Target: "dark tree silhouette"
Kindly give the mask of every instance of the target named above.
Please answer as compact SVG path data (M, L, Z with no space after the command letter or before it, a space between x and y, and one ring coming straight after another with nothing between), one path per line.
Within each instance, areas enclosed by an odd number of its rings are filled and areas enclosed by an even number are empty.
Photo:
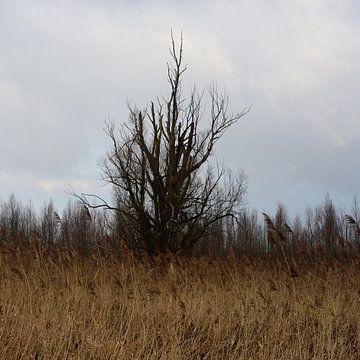
M106 121L106 132L112 142L112 146L101 164L105 182L113 186L116 205L110 205L101 198L93 194L85 194L77 195L86 206L93 208L103 208L116 211L121 234L127 245L136 249L145 249L149 254L190 251L197 242L211 233L214 224L224 218L236 218L242 205L246 188L244 173L234 176L222 166L210 166L209 161L214 152L214 146L227 130L249 111L248 107L241 112L230 115L228 111L228 96L219 92L214 84L207 89L210 101L210 107L207 112L203 102L203 95L193 89L188 100L181 96L181 82L183 73L186 69L183 65L183 42L181 37L179 49L171 36L171 54L173 65L168 65L168 80L170 84L170 94L168 98L151 102L149 108L143 111L129 105L130 119L117 131L114 121ZM200 119L208 115L208 129L200 130Z

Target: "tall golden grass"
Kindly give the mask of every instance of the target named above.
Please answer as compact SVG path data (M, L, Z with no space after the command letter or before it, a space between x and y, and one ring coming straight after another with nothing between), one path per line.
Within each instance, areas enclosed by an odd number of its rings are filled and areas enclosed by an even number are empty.
M306 261L296 264L296 271L289 273L287 266L275 260L229 259L225 261L205 259L168 258L164 259L129 256L121 260L112 255L106 257L95 254L86 256L64 249L45 251L41 247L17 249L2 246L0 253L0 359L237 359L359 359L360 291L360 260L341 260Z

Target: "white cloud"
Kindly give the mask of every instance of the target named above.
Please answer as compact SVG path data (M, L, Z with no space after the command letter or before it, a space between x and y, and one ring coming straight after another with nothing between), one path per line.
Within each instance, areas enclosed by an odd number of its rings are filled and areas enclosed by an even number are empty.
M42 178L37 180L37 182L41 189L42 189L50 194L54 193L56 191L61 190L65 190L70 188L75 189L80 193L83 192L90 192L96 188L96 185L94 181L90 181L87 179L72 179L60 181L58 180L51 180L47 178Z

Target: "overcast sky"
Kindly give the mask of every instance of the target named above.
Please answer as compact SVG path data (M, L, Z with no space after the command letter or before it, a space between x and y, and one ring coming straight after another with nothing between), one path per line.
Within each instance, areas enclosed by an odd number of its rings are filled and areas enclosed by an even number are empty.
M358 1L335 0L161 1L120 1L110 0L72 1L0 0L0 198L5 200L12 191L25 204L30 198L37 207L52 197L60 210L68 200L65 191L71 189L106 194L110 189L99 188L101 173L96 165L110 144L103 131L104 119L108 116L120 123L128 119L127 100L142 107L159 95L167 93L166 68L171 28L176 36L183 30L184 44L184 62L189 66L184 76L184 87L189 88L194 84L201 88L216 80L220 88L225 87L229 93L231 109L240 110L251 104L253 110L226 134L216 149L218 158L235 170L242 169L248 174L248 206L272 213L279 201L285 204L292 215L303 212L306 206L320 203L327 191L339 207L350 207L354 195L360 191L360 65L360 6Z

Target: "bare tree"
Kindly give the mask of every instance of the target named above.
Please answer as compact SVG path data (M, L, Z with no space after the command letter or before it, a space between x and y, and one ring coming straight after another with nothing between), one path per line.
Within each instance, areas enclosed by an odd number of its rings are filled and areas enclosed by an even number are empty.
M323 204L319 211L320 211L320 236L322 239L328 253L331 253L336 250L336 240L339 235L340 231L339 224L339 217L336 211L335 205L331 199L329 194L326 194L324 199Z
M243 211L240 218L237 228L237 243L236 250L238 254L253 255L263 255L266 251L266 243L264 239L264 230L261 222L260 223L257 211L254 209L250 211Z
M82 194L78 197L89 207L115 210L122 230L122 236L127 244L133 248L144 249L151 254L165 252L175 252L191 250L196 242L210 234L213 224L226 217L236 218L242 204L246 188L244 175L233 176L222 166L210 166L209 161L214 152L214 146L227 130L249 111L248 107L241 112L230 115L228 111L228 96L219 92L214 84L207 89L210 100L210 107L207 112L203 102L204 93L200 94L193 88L188 100L182 97L181 90L182 75L186 69L183 65L183 44L182 37L178 49L172 36L170 51L173 65L168 65L168 80L170 84L170 96L166 99L158 99L155 103L151 102L149 108L143 111L129 105L130 117L129 122L121 126L118 133L113 121L107 120L105 129L112 142L112 146L101 164L105 182L112 185L116 203L112 206L95 194ZM208 114L208 129L200 130L200 120Z

